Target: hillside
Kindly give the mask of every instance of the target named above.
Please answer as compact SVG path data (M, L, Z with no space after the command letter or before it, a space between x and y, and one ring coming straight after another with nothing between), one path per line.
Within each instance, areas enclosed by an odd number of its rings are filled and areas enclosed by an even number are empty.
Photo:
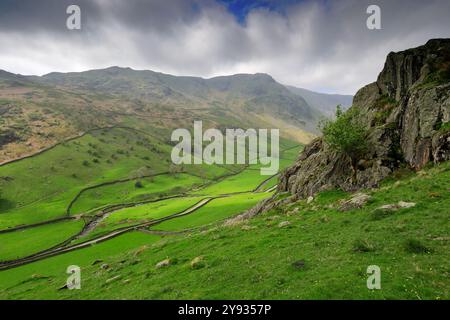
M321 112L313 108L301 97L292 93L267 74L245 74L207 79L191 77L180 77L149 71L138 71L127 68L112 67L107 69L89 71L78 73L52 73L41 77L16 75L4 71L0 72L0 163L33 154L64 140L78 136L93 129L115 126L129 126L157 133L168 135L169 130L182 127L191 127L194 120L202 119L208 126L222 128L232 127L253 128L281 128L281 136L303 143L309 142L317 131L317 123L321 116Z
M286 86L290 91L304 98L307 103L312 107L318 110L328 117L334 117L335 115L337 105L341 105L343 110L347 110L352 104L353 96L349 95L327 94L319 93L304 89L291 86Z
M139 71L128 68L112 67L107 69L68 74L52 73L36 79L40 82L72 89L86 90L107 93L145 101L156 101L162 103L169 103L186 107L190 109L205 108L205 112L210 112L210 109L219 109L225 112L235 112L249 121L255 116L265 119L269 117L285 121L298 127L314 132L316 124L321 112L313 108L300 96L292 93L267 74L239 74L205 79L196 77L174 76L147 70Z
M450 299L448 266L449 253L448 222L450 162L435 168L427 168L418 174L404 171L386 181L377 189L363 191L371 197L365 206L344 212L340 211L343 201L352 198L352 194L339 191L322 192L308 205L304 199L290 206L273 210L250 220L226 226L216 222L200 230L179 234L161 230L181 230L172 225L156 225L148 231L142 230L124 234L116 238L87 248L12 269L0 272L0 298L7 299L283 299ZM65 267L76 262L82 269L82 290L62 290L66 280ZM381 290L367 290L367 267L374 264L381 267ZM410 208L376 210L382 206L396 203L400 201L416 204ZM167 261L164 267L156 267L161 261Z

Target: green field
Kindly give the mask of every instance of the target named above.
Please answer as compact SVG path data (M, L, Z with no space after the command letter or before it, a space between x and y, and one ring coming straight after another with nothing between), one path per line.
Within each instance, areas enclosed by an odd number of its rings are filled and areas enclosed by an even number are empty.
M118 299L347 299L449 299L450 280L448 265L450 248L448 239L450 195L447 189L450 178L450 162L422 171L419 175L409 172L400 173L393 179L389 179L378 189L364 191L373 197L363 208L344 212L338 210L340 200L350 198L350 194L338 190L320 193L310 205L302 200L289 207L280 208L240 224L223 228L219 224L183 235L168 235L160 237L142 232L129 233L86 249L79 250L9 270L0 272L0 298L87 299L91 298ZM66 281L65 269L73 263L82 266L82 290L58 290ZM382 290L367 290L367 266L376 264L381 268ZM381 214L376 208L399 201L413 201L417 206ZM182 225L210 223L193 219L202 210L179 219L191 218ZM202 264L194 270L189 264L195 257L203 257ZM154 266L168 257L172 265L159 269ZM98 258L109 265L109 270L100 269L100 264L93 264ZM166 229L179 230L174 219L172 226ZM289 225L280 228L279 223L289 221ZM217 209L224 208L216 201ZM152 229L161 229L162 224Z
M135 232L122 235L109 241L103 242L85 249L54 257L13 269L0 272L1 282L0 297L12 299L20 297L21 293L9 296L10 290L14 290L24 284L30 285L35 288L32 294L35 299L41 299L50 298L50 296L44 292L54 274L65 273L68 266L73 265L77 265L84 270L88 268L95 262L101 260L108 264L109 258L128 251L130 255L129 263L132 263L135 251L140 248L144 248L159 240L161 237ZM64 286L65 280L55 283L59 287ZM92 297L95 297L96 293L92 292Z
M87 266L90 261L124 252L120 248L132 249L140 245L157 241L160 237L143 233L147 230L158 230L166 232L181 231L214 224L245 211L272 194L265 191L276 184L276 177L260 175L260 165L186 165L173 169L170 160L171 146L146 133L126 128L111 128L93 131L78 138L67 141L35 156L0 167L0 229L9 231L0 234L0 263L30 257L37 253L44 255L39 261L6 271L0 271L0 277L16 270L33 270L33 284L40 284L45 282L47 272L57 272L55 266L44 270L50 261L59 266L65 264L71 256L79 260L72 263ZM54 257L47 257L52 251L94 241L106 236L106 241ZM115 231L145 223L151 223L163 218L171 219L145 228L140 232L128 232L118 237L111 236ZM281 139L281 146L287 153L282 155L281 166L285 167L291 161L288 154L299 151L300 147L289 141ZM76 216L77 220L52 221L56 218ZM117 251L110 244L120 242ZM1 280L0 288L9 283ZM130 243L121 243L130 239Z
M450 162L415 174L401 169L378 189L365 190L372 197L365 207L347 212L339 212L340 202L352 195L338 190L320 193L309 205L303 200L246 221L224 226L223 221L246 211L262 200L274 196L269 190L277 185L278 176L261 176L260 165L238 166L185 166L180 170L172 170L166 160L171 147L150 137L145 138L128 129L111 129L95 132L56 147L35 157L0 167L2 190L0 230L25 224L21 229L0 233L0 261L12 261L39 253L44 255L37 261L0 271L0 299L122 299L126 298L145 299L233 299L339 299L343 298L362 299L449 299L449 270L445 267L449 257L448 237L450 197L447 189L450 178ZM66 268L76 264L82 268L82 290L59 290L67 279ZM382 290L370 291L365 286L367 265L378 264L383 271ZM283 140L280 167L284 168L294 161L301 148ZM400 201L414 202L417 206L388 213L376 209L380 206ZM55 222L47 220L71 215L80 219ZM62 246L70 252L50 256L53 249ZM199 268L193 269L189 264L195 257L202 257ZM165 259L170 259L170 266L158 269L155 265ZM127 146L127 150L117 150L114 141ZM80 231L87 225L92 226L80 236ZM42 170L43 174L31 174L32 170ZM31 224L45 221L49 223L37 226Z
M253 194L243 194L220 198L213 200L203 207L191 214L186 216L164 222L153 227L152 229L167 231L180 231L185 229L189 229L202 226L225 219L250 208L260 201L271 196L271 193L265 193Z
M201 197L187 197L185 198L170 199L136 206L119 210L115 212L102 221L90 236L91 237L125 226L132 225L151 220L158 219L177 213L179 213L191 207L201 200Z
M0 234L0 261L12 260L24 257L38 252L56 245L66 240L83 229L84 223L82 219L77 221L67 221L50 224L8 233Z
M119 179L129 178L142 172L161 172L168 167L167 147L153 138L142 137L134 132L123 129L114 129L99 131L60 145L35 157L0 167L0 187L2 191L2 201L0 219L0 228L3 229L19 225L40 222L65 215L67 207L72 199L85 187Z
M203 180L195 176L187 174L179 173L181 174L165 175L147 178L139 178L124 182L88 190L81 195L74 204L71 209L71 214L85 213L95 209L100 209L110 205L118 204L131 203L145 201L173 194L180 194L186 192L191 188L202 184ZM135 185L139 183L138 187Z

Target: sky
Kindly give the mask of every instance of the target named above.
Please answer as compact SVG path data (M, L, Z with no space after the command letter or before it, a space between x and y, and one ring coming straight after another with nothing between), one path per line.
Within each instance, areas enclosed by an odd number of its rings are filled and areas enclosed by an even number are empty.
M41 75L52 72L70 72L118 66L142 70L152 70L177 75L208 77L241 73L268 73L281 83L328 93L354 94L358 88L374 81L382 68L387 54L424 44L429 38L450 38L450 0L444 0L266 0L255 1L235 0L0 0L0 69L15 73ZM81 30L70 30L66 28L67 6L77 4L81 10ZM381 30L369 30L366 25L368 5L377 4L381 10Z

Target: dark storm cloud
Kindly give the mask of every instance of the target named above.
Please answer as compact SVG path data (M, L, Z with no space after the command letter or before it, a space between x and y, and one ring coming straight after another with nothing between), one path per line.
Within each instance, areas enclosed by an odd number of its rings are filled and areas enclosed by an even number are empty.
M275 0L270 0L268 6L249 6L245 11L246 16L242 17L242 13L213 0L33 0L2 0L0 4L0 69L27 74L41 74L53 71L78 71L115 65L127 66L139 69L151 69L169 73L207 77L221 74L266 72L272 75L280 82L330 92L352 93L361 86L374 80L381 68L388 53L423 44L430 38L450 37L450 23L448 17L450 10L450 0L421 1L417 0L354 0L282 1L282 11ZM70 31L66 29L66 7L71 4L80 5L82 12L82 31ZM366 8L372 4L378 4L382 11L382 30L367 30L366 25Z
M9 31L14 32L25 32L32 33L41 32L56 33L69 31L65 27L67 18L66 11L68 6L74 4L80 6L84 12L83 19L86 26L95 25L97 21L100 21L102 12L99 1L81 0L2 0L0 3L0 30L3 32Z

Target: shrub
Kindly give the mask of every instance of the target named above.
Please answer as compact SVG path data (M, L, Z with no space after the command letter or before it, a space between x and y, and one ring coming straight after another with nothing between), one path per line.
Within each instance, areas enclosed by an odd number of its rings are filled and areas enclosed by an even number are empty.
M143 188L143 185L141 181L137 181L135 184L135 188Z
M359 110L353 107L344 113L341 110L339 105L336 111L336 120L326 120L321 122L320 127L323 134L324 142L333 150L347 156L351 162L353 173L353 181L356 182L356 169L358 161L361 160L368 150L369 146L367 141L368 131L358 120Z
M84 165L82 166L89 166L89 162L86 160L84 160L82 164Z
M440 126L439 131L443 133L450 132L450 122L445 122L447 123L442 123Z

